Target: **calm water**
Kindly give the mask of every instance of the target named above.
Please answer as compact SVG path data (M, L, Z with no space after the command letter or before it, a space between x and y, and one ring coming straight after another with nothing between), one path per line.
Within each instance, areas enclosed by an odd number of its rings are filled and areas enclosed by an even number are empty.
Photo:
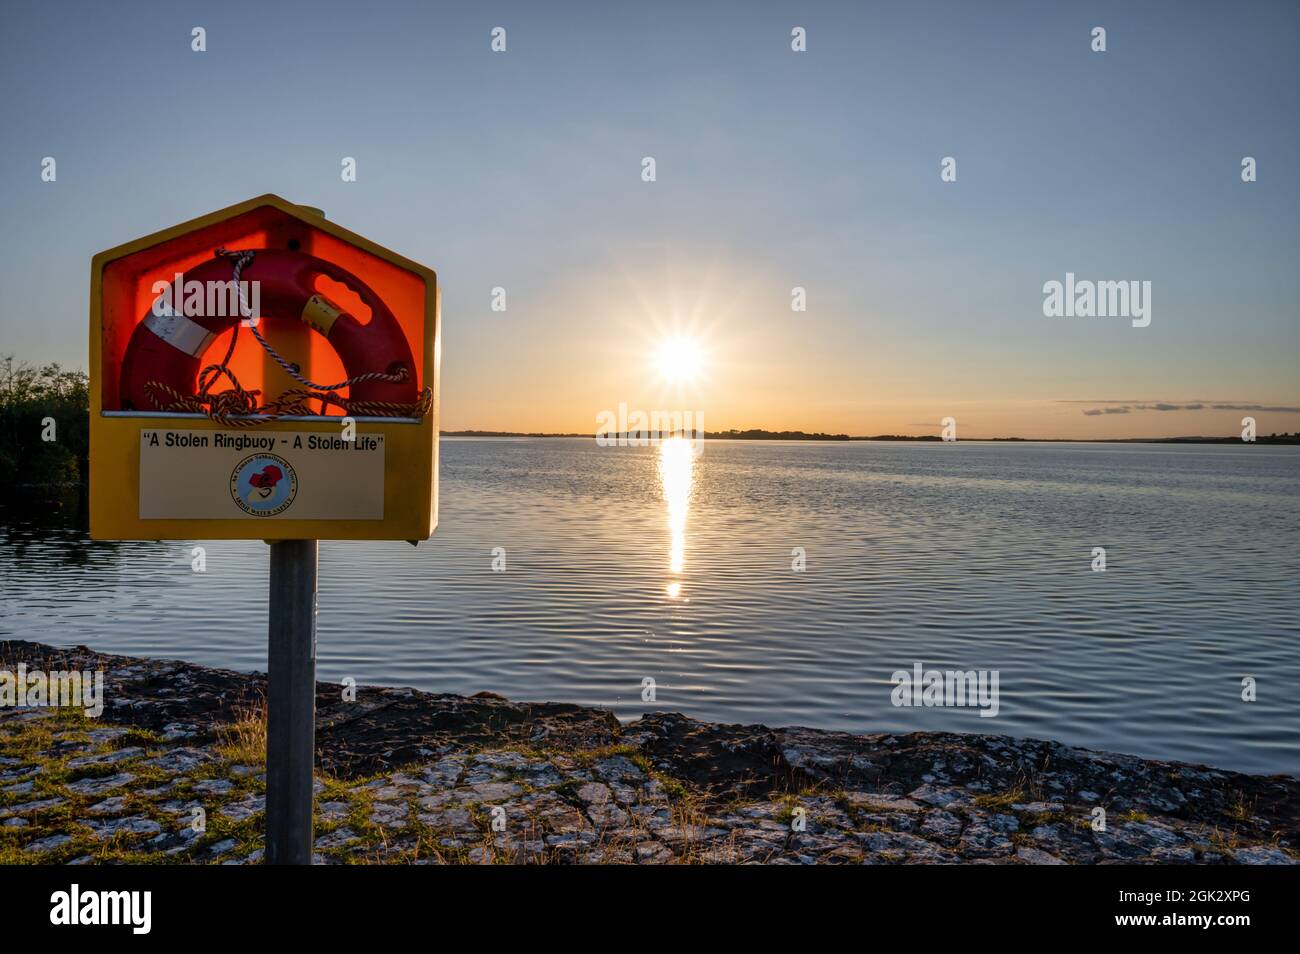
M858 443L708 443L699 458L669 448L603 449L583 440L444 440L440 528L429 543L323 543L318 644L320 677L465 693L489 689L516 699L571 701L612 707L624 719L649 709L673 709L711 720L796 724L861 731L935 729L1022 735L1259 772L1300 773L1300 645L1295 582L1300 564L1300 450L1293 447ZM252 670L265 668L267 547L259 542L207 542L207 573L191 572L190 544L91 544L72 518L12 508L0 518L0 631L24 638ZM980 718L976 709L894 708L890 674L919 662L930 668L999 670L1002 708L996 718ZM1241 702L1241 679L1257 678L1259 702ZM1107 548L1107 572L1091 572L1092 547ZM657 682L657 702L641 703L645 677ZM495 547L506 548L506 572L491 571ZM806 571L791 571L795 547L806 550Z

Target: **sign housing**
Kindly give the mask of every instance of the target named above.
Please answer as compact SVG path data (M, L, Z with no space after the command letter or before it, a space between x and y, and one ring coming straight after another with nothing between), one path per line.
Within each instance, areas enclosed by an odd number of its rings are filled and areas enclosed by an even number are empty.
M435 272L324 219L317 211L267 194L99 253L92 259L90 309L90 533L94 540L208 539L427 539L437 523L438 386L440 293ZM351 378L357 362L388 360L365 353L369 340L383 339L402 354L401 368L425 399L425 408L395 417L363 405L355 414L327 401L307 404L268 422L233 413L215 421L197 410L175 411L184 395L166 396L161 384L131 367L132 337L142 323L156 339L149 344L164 362L170 355L205 367L223 362L233 331L205 329L205 317L187 318L184 275L231 271L212 259L219 248L254 252L241 278L247 288L271 263L322 262L327 274L316 275L300 315L263 286L256 328L299 376L313 382L339 382ZM241 387L263 404L305 387L262 346L244 323L227 367ZM351 353L336 353L340 341ZM337 392L345 401L352 389Z

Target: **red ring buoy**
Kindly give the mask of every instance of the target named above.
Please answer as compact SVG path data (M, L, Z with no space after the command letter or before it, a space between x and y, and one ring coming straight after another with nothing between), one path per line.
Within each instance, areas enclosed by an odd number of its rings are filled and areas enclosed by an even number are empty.
M253 260L243 267L240 280L259 282L260 317L275 320L300 320L325 337L339 355L349 379L372 372L395 374L404 369L407 377L400 381L366 380L349 386L348 402L383 402L414 405L419 395L414 361L403 329L380 297L355 275L334 264L303 253L274 249L255 249ZM146 390L146 384L157 383L186 396L194 394L203 356L217 336L235 326L240 316L181 315L183 302L177 302L174 314L161 314L152 306L132 333L124 355L120 385L122 410L152 410L157 406ZM315 280L320 274L342 283L358 294L371 311L371 320L364 324L314 289ZM216 258L191 269L183 275L183 282L229 282L232 278L232 262L226 258Z

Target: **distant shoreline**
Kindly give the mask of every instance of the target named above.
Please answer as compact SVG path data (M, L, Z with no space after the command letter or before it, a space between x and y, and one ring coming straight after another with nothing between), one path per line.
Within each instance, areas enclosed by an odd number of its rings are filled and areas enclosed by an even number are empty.
M942 442L942 438L934 435L917 436L897 435L856 436L795 431L774 432L762 430L704 432L704 440L714 440L807 442L812 441L843 442ZM1245 444L1239 437L1181 436L1165 438L1025 438L1019 437L963 438L962 442L1064 443L1170 443L1193 444ZM441 431L439 436L462 438L564 438L595 439L594 433L555 432L523 432L472 430ZM1300 434L1281 434L1274 436L1259 435L1254 443L1276 445L1300 445ZM611 433L610 438L630 437L634 439L636 432L629 435Z

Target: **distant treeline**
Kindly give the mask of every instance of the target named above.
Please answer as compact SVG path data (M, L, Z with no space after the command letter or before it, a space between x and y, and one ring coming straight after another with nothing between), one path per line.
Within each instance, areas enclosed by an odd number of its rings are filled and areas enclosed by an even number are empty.
M559 438L592 438L592 433L571 433L557 432L553 433L541 432L519 432L480 430L467 430L453 431L441 430L439 436L450 437L496 437Z
M848 434L827 434L822 432L810 433L799 431L770 431L762 429L754 429L740 430L732 429L727 431L713 432L705 432L705 439L760 440L815 441L846 441L851 439Z
M800 431L770 431L762 429L733 430L705 433L706 439L761 440L808 441L940 441L940 437L936 435L914 436L900 435L852 436L845 434L829 434L822 432L811 433Z
M941 441L939 436L921 436L887 435L864 437L819 432L787 431L770 431L761 429L733 430L705 432L704 439L739 440L818 441L861 441L868 440L891 441ZM593 433L553 433L462 430L458 431L442 431L440 435L450 437L519 437L542 438L593 438ZM616 432L605 435L611 440L640 438L640 431ZM686 432L686 436L695 437L694 432Z
M848 442L942 442L942 437L935 435L887 435L856 436L797 431L770 431L759 429L705 432L704 438L715 440L829 441ZM1112 438L1108 439L995 437L991 438L965 438L965 442L1086 443L1157 443L1238 444L1243 443L1240 437L1185 436L1165 438ZM439 432L445 437L571 438L594 439L593 433L556 433L463 430ZM1300 432L1292 434L1284 432L1258 436L1256 442L1262 444L1300 444ZM642 439L641 432L632 431L623 433L610 433L602 436L615 441L624 438L630 441ZM687 432L684 436L695 437L694 432Z
M88 473L89 422L88 379L84 372L64 370L57 364L34 367L9 356L0 356L0 486L85 484Z

